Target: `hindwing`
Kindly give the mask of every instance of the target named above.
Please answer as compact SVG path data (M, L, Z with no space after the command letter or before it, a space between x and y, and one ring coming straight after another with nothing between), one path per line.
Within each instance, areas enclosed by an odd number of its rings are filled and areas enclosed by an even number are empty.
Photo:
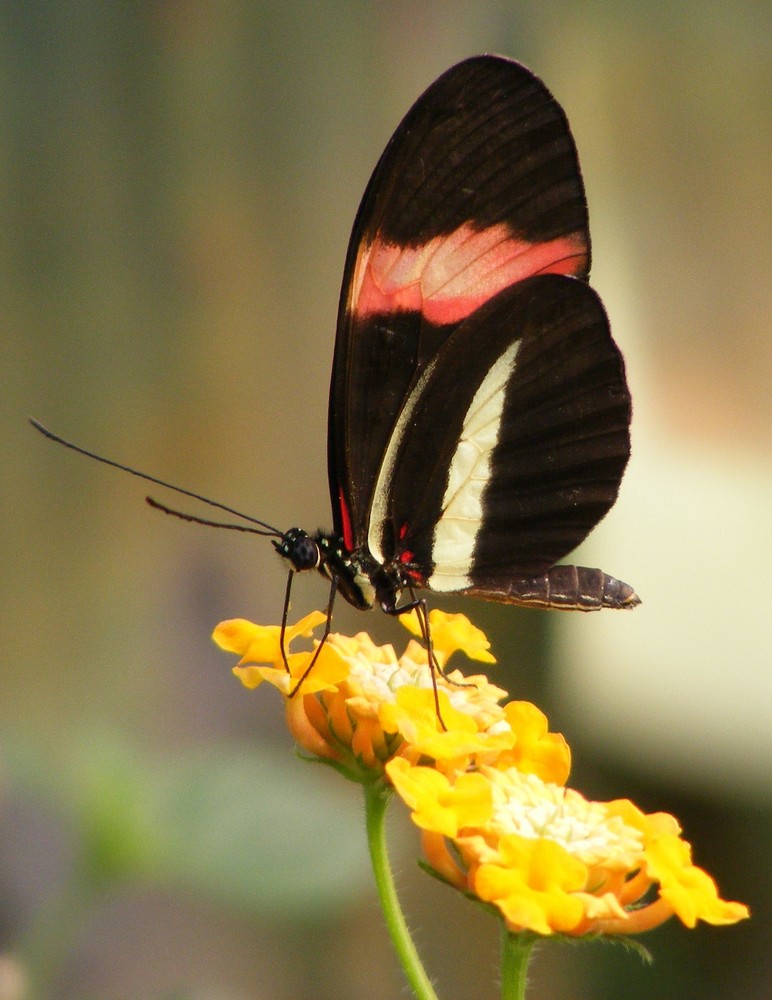
M417 384L397 422L376 486L367 546L379 563L401 565L413 583L437 591L479 590L502 591L509 576L537 576L577 546L613 504L629 454L630 401L621 355L612 338L601 301L590 287L575 279L551 275L533 277L501 292L456 329L427 368L428 376Z

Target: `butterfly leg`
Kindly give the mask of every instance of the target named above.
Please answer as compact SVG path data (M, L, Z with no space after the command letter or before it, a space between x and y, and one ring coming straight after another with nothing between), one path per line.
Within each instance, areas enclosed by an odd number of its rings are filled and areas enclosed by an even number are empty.
M335 598L337 591L337 577L333 576L331 580L330 589L330 593L326 613L326 617L325 628L318 645L309 664L301 676L288 693L289 698L293 698L315 666L322 649L330 634L332 622L332 614ZM283 633L282 631L282 651L286 666L286 655L284 654ZM287 592L289 595L289 585ZM285 619L286 617L286 607L285 609Z
M285 640L287 623L290 604L290 598L293 579L295 571L291 569L288 574L287 585L286 585L280 632L280 646L283 663L286 671L289 675L290 671L287 657Z
M436 680L437 673L444 676L444 672L437 662L433 650L426 600L422 598L417 598L412 588L408 588L411 598L409 602L398 607L396 606L390 607L382 605L383 609L389 614L396 616L415 610L418 619L421 632L421 636L427 650L429 664L432 676L432 682L437 719L443 731L447 731L440 709L438 691Z

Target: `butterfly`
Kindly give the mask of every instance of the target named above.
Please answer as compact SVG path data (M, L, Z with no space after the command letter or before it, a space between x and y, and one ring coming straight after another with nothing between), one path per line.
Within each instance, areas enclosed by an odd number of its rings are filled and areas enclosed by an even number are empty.
M602 302L587 284L590 254L587 208L576 151L564 113L542 82L521 64L496 56L479 56L454 65L430 86L402 120L377 164L356 215L345 264L332 372L328 421L328 468L334 530L330 535L293 529L273 544L295 571L318 568L354 607L365 609L377 604L390 615L417 606L416 591L463 593L512 604L567 609L630 608L640 603L632 588L599 570L554 564L579 544L614 503L630 451L631 404L621 353L612 339Z
M503 57L483 55L453 65L419 97L397 128L375 168L356 215L345 262L331 380L328 419L328 466L333 532L282 531L252 517L249 530L268 535L289 566L283 623L294 573L316 569L330 581L326 638L337 593L360 610L378 606L391 615L419 608L425 640L430 641L423 592L466 594L515 605L583 611L634 607L640 602L632 587L598 569L555 564L581 542L614 503L629 456L631 405L622 355L612 338L603 304L587 283L590 261L588 213L576 150L564 112L542 82L526 67ZM35 422L45 434L73 447Z

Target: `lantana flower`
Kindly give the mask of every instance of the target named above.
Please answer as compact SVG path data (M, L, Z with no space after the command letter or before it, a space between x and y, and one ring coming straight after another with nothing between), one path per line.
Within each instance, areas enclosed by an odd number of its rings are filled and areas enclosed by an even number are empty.
M431 670L427 648L411 639L399 658L392 645L377 646L365 632L352 637L331 634L319 651L317 643L302 652L287 652L288 673L281 651L279 626L262 626L240 619L220 623L212 637L221 647L242 657L233 671L246 687L254 688L267 681L285 695L288 725L301 748L344 769L350 777L363 781L381 778L385 763L396 755L415 762L431 760L438 770L454 773L476 762L493 762L504 752L504 760L518 760L523 768L550 780L565 780L570 764L569 750L561 735L548 732L545 716L534 706L524 702L501 703L506 693L481 674L465 676L458 670L441 673ZM453 654L459 651L478 661L495 662L484 634L463 615L450 615L434 610L430 615L433 657L442 671ZM310 635L325 619L319 611L286 628L285 645ZM413 615L401 617L412 632L420 632Z
M690 845L681 839L677 820L664 813L646 815L627 800L594 803L575 791L514 767L503 769L487 765L439 781L435 770L397 758L387 765L387 773L400 796L413 811L413 820L422 830L424 849L429 865L449 884L498 908L510 932L531 931L541 935L633 934L657 926L675 914L690 928L699 920L715 924L733 923L749 915L743 904L721 900L710 876L692 864ZM472 778L476 779L472 797L467 789Z
M301 747L363 785L368 838L376 883L392 939L414 994L420 1000L437 1000L433 985L424 971L400 908L385 846L384 810L394 792L409 808L421 834L428 867L446 883L499 914L503 924L502 987L506 996L524 996L528 955L537 936L626 936L656 927L675 914L689 928L699 920L714 924L731 924L749 916L745 905L722 900L711 877L692 863L691 850L674 818L666 813L645 814L627 799L595 803L568 786L571 753L562 735L550 731L546 716L534 705L523 701L503 702L507 694L481 674L465 676L447 663L457 651L478 662L494 663L486 637L463 616L433 611L429 618L433 664L423 643L411 639L399 657L391 645L377 646L365 632L351 637L331 633L321 645L311 636L326 617L318 611L285 628L283 652L279 626L261 626L239 619L220 623L213 636L221 647L241 657L233 672L251 690L267 682L284 694L288 726ZM415 615L399 617L416 636L423 636ZM312 641L304 650L290 649L303 639Z

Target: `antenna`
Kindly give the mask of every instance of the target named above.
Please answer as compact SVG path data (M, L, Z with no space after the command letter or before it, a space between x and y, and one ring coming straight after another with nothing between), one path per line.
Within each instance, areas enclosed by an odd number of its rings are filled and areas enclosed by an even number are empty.
M240 529L247 531L251 530L258 534L271 535L282 539L283 533L269 524L219 502L192 491L183 488L88 450L58 435L33 418L29 418L33 427L46 437L78 453L102 463L116 468L129 474L199 501L261 527L264 531L245 528ZM172 511L153 501L148 498L148 502L153 506L187 520L195 521L199 519ZM223 524L218 526L240 530L238 526ZM199 523L208 523L214 526L216 522L207 522L201 519Z
M145 496L145 502L152 508L187 522L224 529L256 534L262 536L273 535L273 531L261 530L250 525L242 525L211 520L187 513L168 506L156 500L150 496ZM276 533L279 537L283 537L280 533Z

